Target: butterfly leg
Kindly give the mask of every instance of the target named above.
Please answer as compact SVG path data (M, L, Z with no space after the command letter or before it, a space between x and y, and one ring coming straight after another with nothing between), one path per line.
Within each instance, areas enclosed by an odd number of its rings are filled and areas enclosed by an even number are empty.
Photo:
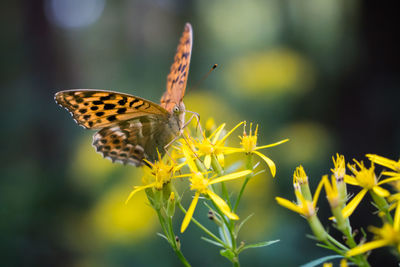
M183 125L182 129L186 128L193 119L196 118L197 121L196 130L197 131L199 127L201 131L200 119L200 115L198 113L191 111L185 111L191 113L192 113L192 115L188 121Z

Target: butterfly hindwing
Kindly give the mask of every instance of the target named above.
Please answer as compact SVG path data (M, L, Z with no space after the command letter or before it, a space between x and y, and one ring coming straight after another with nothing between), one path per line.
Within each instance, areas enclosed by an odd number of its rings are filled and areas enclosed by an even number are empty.
M168 116L168 112L160 106L150 101L130 95L109 91L77 89L79 90L70 90L58 92L55 96L56 102L68 110L79 125L81 125L86 128L97 129L107 127L118 123L119 122L142 116L151 115Z
M157 155L156 151L159 150L161 154L164 154L165 139L172 138L169 136L165 136L165 128L166 122L155 116L147 116L131 120L119 123L119 124L104 128L96 133L93 138L93 145L105 158L109 158L114 162L127 163L139 166L143 164L143 159L146 159L152 162L156 159Z
M188 22L185 26L182 36L178 45L173 64L171 65L170 72L167 77L166 91L161 99L161 106L170 112L171 112L174 106L182 101L184 95L188 77L192 46L193 38L192 27Z

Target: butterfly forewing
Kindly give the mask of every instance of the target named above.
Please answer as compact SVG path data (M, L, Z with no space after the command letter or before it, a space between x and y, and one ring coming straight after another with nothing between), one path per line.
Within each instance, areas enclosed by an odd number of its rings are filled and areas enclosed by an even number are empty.
M184 31L178 45L173 64L171 65L170 72L167 78L166 92L164 94L161 99L161 106L170 112L171 112L175 105L180 103L182 100L184 95L188 77L192 46L193 39L192 28L188 22L185 26Z
M137 97L129 95L110 91L94 90L68 90L59 92L55 96L56 102L68 110L76 121L79 124L86 128L95 129L103 128L130 119L148 115L158 115L164 117L168 117L168 112L160 106L150 101Z

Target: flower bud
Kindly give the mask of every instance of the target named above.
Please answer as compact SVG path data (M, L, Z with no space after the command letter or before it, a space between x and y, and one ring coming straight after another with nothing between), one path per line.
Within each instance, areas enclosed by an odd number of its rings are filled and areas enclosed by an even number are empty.
M175 212L175 206L176 202L175 193L173 192L171 192L170 195L169 199L168 199L166 212L167 216L171 217L172 218Z

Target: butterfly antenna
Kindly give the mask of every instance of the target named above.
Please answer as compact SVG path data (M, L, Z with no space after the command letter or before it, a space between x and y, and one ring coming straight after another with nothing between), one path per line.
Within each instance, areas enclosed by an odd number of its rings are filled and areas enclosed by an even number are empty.
M214 64L208 72L191 88L192 91L195 87L196 88L211 74L218 66L218 64Z

